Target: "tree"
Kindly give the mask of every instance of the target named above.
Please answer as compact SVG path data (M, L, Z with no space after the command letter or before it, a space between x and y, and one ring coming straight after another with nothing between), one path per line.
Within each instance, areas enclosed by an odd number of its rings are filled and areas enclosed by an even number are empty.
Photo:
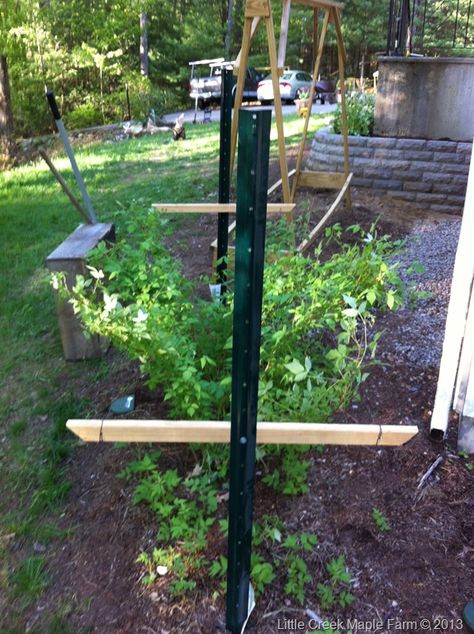
M10 90L7 59L6 56L0 54L0 170L14 164L17 154L17 150L14 138L13 116L12 114Z
M142 11L140 14L140 71L143 76L148 77L149 73L148 66L148 20L146 12Z

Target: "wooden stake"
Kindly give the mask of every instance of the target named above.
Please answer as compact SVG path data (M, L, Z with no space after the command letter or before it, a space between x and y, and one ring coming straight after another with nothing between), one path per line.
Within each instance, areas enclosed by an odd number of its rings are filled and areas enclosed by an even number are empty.
M56 168L48 155L45 150L41 149L40 148L39 153L48 166L50 170L60 185L66 195L67 195L75 209L77 210L83 220L88 224L92 224L90 217L82 207L79 202L70 189L66 182Z
M86 442L134 442L179 443L230 443L230 422L224 421L142 420L125 419L111 420L96 419L86 420L70 419L66 425L70 431ZM261 444L275 444L316 445L320 444L337 445L365 445L396 446L404 444L418 433L417 426L395 425L277 422L258 422L257 427L257 442Z

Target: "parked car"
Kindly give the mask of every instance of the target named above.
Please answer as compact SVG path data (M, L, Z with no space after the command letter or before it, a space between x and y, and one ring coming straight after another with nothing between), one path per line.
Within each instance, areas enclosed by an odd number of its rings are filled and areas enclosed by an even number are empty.
M310 74L300 70L289 70L279 78L280 94L283 102L290 103L296 99L300 99L308 96L311 87L312 77ZM334 82L327 80L319 80L316 85L316 99L320 99L323 105L326 99L332 103L336 101L335 88ZM258 84L257 95L258 100L263 104L269 104L274 98L271 75L268 76Z
M284 102L290 103L296 99L309 92L311 86L312 78L310 74L303 71L291 70L286 72L279 78L280 92L281 97ZM268 104L273 100L274 96L271 75L269 75L258 84L257 95L258 100L263 104Z
M231 67L231 63L226 61L222 58L218 58L213 60L202 60L191 62L190 95L198 108L204 109L215 104L219 104L221 100L221 79L222 69L226 67ZM253 101L257 100L257 89L259 76L253 68L249 67L246 71L246 75L243 96L243 101ZM209 75L199 77L197 66L208 65L209 69ZM233 82L233 96L235 96L237 78L234 75Z

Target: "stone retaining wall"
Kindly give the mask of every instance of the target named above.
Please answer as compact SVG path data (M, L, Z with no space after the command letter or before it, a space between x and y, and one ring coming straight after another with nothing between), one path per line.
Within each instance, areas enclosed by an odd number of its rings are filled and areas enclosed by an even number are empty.
M435 140L411 139L401 139L386 137L366 137L350 136L349 141L349 149L351 170L354 174L353 185L371 188L379 193L388 194L392 197L409 201L434 211L449 213L462 213L466 189L472 147L472 143ZM318 171L344 171L342 137L332 133L328 128L316 132L306 164L306 169Z

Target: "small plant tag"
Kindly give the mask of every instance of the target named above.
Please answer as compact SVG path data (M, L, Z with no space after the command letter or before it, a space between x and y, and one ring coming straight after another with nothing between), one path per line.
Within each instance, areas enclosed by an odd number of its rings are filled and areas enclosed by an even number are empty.
M256 603L255 602L255 596L253 588L251 584L249 584L248 605L248 612L247 617L242 627L241 634L243 634L244 631L249 619L252 612L255 607Z
M220 300L221 296L221 284L209 284L209 288L212 300Z

